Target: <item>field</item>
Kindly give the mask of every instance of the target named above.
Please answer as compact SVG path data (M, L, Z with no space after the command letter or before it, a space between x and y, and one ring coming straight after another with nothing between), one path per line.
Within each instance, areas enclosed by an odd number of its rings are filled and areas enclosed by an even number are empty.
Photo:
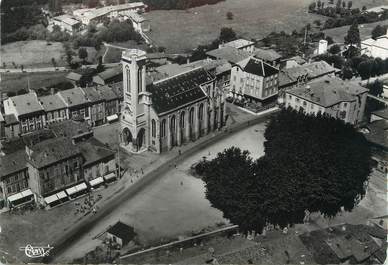
M13 62L17 65L22 65L25 67L49 67L53 66L51 61L53 57L54 58L58 66L63 66L66 64L63 57L64 55L64 51L62 43L55 42L51 42L51 45L47 45L47 41L41 41L36 40L32 41L23 41L2 45L0 49L1 55L0 63L2 67L5 62L7 68L13 68Z
M44 72L40 73L19 73L5 74L1 74L1 88L2 92L16 92L21 89L28 89L28 78L30 85L29 83L31 89L36 89L44 87L49 87L57 84L66 81L66 78L67 72Z
M153 11L144 15L150 20L151 28L151 32L147 33L158 45L166 47L168 52L186 52L196 47L200 44L207 44L218 37L221 27L232 27L239 36L249 39L254 38L261 38L272 31L279 31L283 30L290 32L296 28L300 28L316 19L325 19L317 15L307 13L306 8L311 1L309 0L242 0L237 1L231 0L227 0L214 5L206 6L190 9L186 11ZM227 20L226 14L229 11L234 14L234 20Z
M166 47L168 52L175 53L187 52L195 48L201 44L207 44L218 37L221 27L232 27L236 32L238 36L250 39L259 39L265 36L272 31L283 31L290 32L295 29L300 29L305 25L318 19L323 21L327 18L317 15L307 13L307 7L313 0L227 0L214 5L204 6L183 11L171 10L173 11L152 11L144 15L151 23L151 32L146 34L160 46ZM387 4L387 0L353 0L353 6L361 8L363 6L372 7ZM227 20L226 15L230 10L234 15L234 20Z
M349 29L350 26L345 26L341 27L330 29L324 31L326 35L332 37L335 42L342 43L344 42L344 37ZM361 40L364 40L371 37L371 33L374 27L378 25L388 25L388 20L383 20L385 21L375 22L376 23L363 24L359 25L359 28Z

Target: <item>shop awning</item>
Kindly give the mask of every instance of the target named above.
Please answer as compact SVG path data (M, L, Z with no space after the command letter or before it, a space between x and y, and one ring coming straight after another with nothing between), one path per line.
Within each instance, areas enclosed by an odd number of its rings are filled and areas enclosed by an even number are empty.
M111 173L110 173L104 176L105 181L106 180L110 180L116 178L116 176L114 172L113 172Z
M23 197L32 196L33 194L31 190L29 189L26 190L21 192L23 196Z
M76 187L72 187L67 189L66 188L66 193L69 195L71 195L77 192L78 191L74 188Z
M75 187L77 191L78 193L78 191L82 191L86 189L87 189L87 187L86 183L82 183L76 186Z
M107 117L108 122L114 121L118 119L118 115L116 114L108 116Z
M60 192L55 195L60 199L66 198L67 196L65 192L63 191Z
M21 191L20 193L17 193L8 197L8 200L11 202L18 200L22 198L23 198Z
M52 203L59 200L59 199L55 193L54 195L48 196L50 197L45 197L44 199L47 204L51 204Z
M8 199L11 203L18 200L26 197L31 196L33 195L32 191L29 189L26 190L13 195L9 196Z
M89 181L89 182L92 187L100 184L104 182L104 179L102 177L98 177L98 178L93 179Z

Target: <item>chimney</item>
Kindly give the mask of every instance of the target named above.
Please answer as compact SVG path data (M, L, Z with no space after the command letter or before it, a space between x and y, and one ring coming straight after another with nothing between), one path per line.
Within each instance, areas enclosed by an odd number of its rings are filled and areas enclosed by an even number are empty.
M55 93L55 89L53 86L50 90L51 95L54 95Z
M190 57L189 56L185 59L187 59L186 64L189 64L190 62Z

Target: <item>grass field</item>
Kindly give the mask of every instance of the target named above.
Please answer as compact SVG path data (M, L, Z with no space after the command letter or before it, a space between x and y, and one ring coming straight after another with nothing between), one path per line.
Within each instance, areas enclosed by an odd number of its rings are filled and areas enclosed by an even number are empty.
M1 88L2 92L16 92L21 89L28 89L28 78L30 85L29 83L31 89L36 89L44 87L50 87L61 82L66 81L67 72L45 72L41 73L23 73L1 74Z
M326 35L332 37L335 42L342 43L344 42L344 37L349 29L350 26L346 26L342 27L336 28L326 30L324 31ZM371 34L374 27L380 24L381 25L388 25L388 20L384 20L379 22L366 24L359 25L359 28L361 40L364 40L371 37Z
M150 20L151 28L151 32L147 33L158 45L166 47L168 52L186 52L196 47L200 44L207 44L218 37L221 27L232 27L239 36L249 39L253 38L258 39L263 37L272 31L283 31L290 32L295 29L299 29L308 23L312 23L316 19L323 21L327 18L317 15L307 13L307 7L313 0L227 0L214 5L204 6L183 11L171 10L173 11L152 11L144 15ZM371 7L388 3L388 0L353 0L353 7L361 7L364 5ZM234 14L234 20L227 20L225 14L230 11Z
M306 13L307 7L312 0L227 0L214 5L206 6L190 9L186 11L152 11L144 15L150 20L151 28L151 32L147 33L158 45L166 47L168 52L185 52L196 47L200 44L207 44L218 37L221 27L232 27L239 36L250 39L253 38L261 38L272 31L277 31L284 30L289 32L296 28L300 28L316 19L325 19L317 15ZM234 20L227 20L226 14L229 11L234 14Z
M4 62L8 68L13 68L12 62L18 65L22 65L25 67L43 67L52 66L52 57L56 60L58 66L63 66L66 64L64 60L64 51L62 43L55 42L51 42L51 45L47 45L47 41L41 41L35 40L33 41L23 41L6 44L1 46L0 50L1 56L0 63L2 67Z

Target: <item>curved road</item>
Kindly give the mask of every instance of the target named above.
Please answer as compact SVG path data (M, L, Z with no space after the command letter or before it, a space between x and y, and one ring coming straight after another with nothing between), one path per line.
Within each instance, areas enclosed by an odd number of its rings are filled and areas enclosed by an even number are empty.
M181 156L176 156L160 166L156 167L128 189L114 197L109 201L94 215L84 220L76 226L69 230L67 232L62 238L54 240L53 244L49 244L56 247L51 251L50 256L43 259L42 262L49 263L55 261L55 257L59 255L72 245L71 244L84 235L90 232L93 227L99 223L99 221L110 214L124 202L129 200L145 188L149 184L158 178L158 176L171 169L171 165L178 164L183 160L188 157L199 151L210 144L229 137L231 133L234 133L252 125L265 122L269 117L273 115L273 112L262 115L263 116L255 117L249 122L240 123L230 127L227 131L220 132L213 137L207 139L199 143L186 151L183 151Z

